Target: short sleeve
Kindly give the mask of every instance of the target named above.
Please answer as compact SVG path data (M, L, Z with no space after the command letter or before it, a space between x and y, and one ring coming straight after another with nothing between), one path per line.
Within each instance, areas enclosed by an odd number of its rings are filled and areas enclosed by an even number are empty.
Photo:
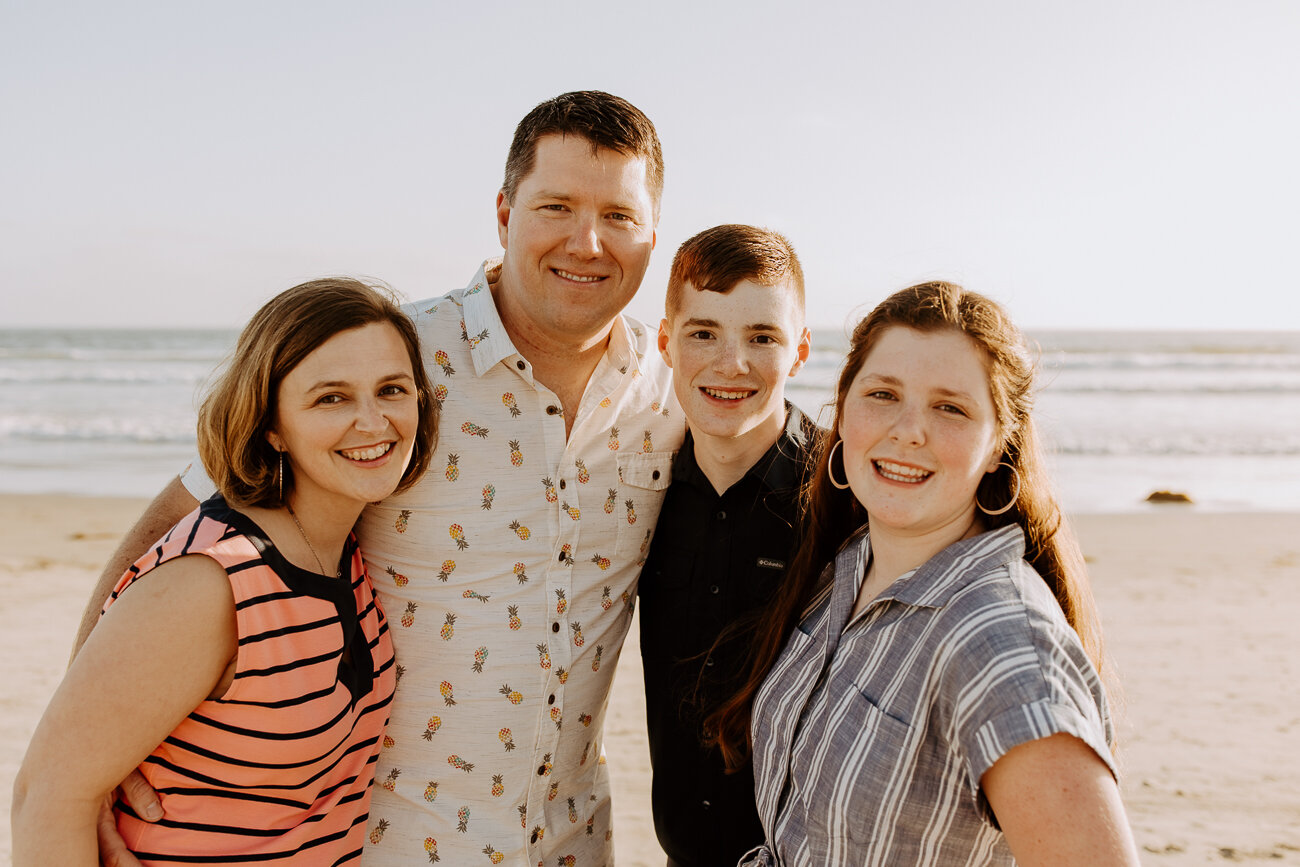
M1088 745L1118 778L1109 743L1114 740L1105 693L1097 672L1041 579L1027 567L1029 582L1000 582L999 593L967 608L941 675L941 690L949 716L945 723L967 771L972 795L984 816L995 822L978 783L985 772L1013 747L1059 733L1073 735Z
M188 465L180 474L180 480L185 489L200 502L204 502L218 492L216 486L209 477L196 454Z

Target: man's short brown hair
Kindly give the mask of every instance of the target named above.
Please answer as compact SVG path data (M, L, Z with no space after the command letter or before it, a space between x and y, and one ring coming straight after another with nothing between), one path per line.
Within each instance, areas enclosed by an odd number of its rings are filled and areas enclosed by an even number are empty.
M646 162L646 180L657 217L663 187L664 169L662 150L654 125L644 113L624 99L601 91L578 91L560 95L537 105L517 125L507 159L502 189L508 203L513 204L518 187L534 168L538 139L551 134L580 136L591 143L593 154L601 147L626 155L643 157Z
M668 283L665 306L667 318L671 321L680 308L687 282L696 290L726 293L745 280L765 286L775 286L787 280L791 283L800 317L805 313L804 278L802 268L793 246L786 237L773 230L738 224L724 224L702 231L682 244L674 256Z

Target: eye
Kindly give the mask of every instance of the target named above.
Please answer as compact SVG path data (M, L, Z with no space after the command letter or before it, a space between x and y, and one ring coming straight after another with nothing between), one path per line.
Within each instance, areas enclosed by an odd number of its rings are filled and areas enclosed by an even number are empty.
M545 204L540 207L540 210L560 213L567 210L567 206L560 204Z
M867 393L866 396L870 399L886 401L891 401L896 399L894 395L890 392L885 390L875 390Z
M406 388L400 385L395 384L391 384L381 388L379 393L383 396L399 396L407 394L408 392Z
M316 400L314 405L335 405L342 402L344 400L343 396L336 393L329 393L321 396Z
M609 214L610 219L617 221L632 222L633 218L629 215L617 212Z
M699 330L688 333L687 337L691 339L704 340L710 340L713 336L711 332L703 330Z
M957 415L966 416L967 414L961 407L948 403L937 405L937 409L943 412Z

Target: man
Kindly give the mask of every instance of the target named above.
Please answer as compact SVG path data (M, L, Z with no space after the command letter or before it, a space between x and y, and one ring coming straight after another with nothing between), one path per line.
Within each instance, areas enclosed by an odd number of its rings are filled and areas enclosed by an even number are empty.
M797 498L817 428L784 397L785 382L807 361L811 338L804 324L804 287L801 266L790 243L775 231L725 224L702 232L681 245L673 262L658 345L673 374L673 387L690 429L673 465L673 476L641 582L641 641L653 775L652 800L656 832L670 864L691 867L733 863L764 839L755 806L752 770L727 775L719 751L702 746L702 720L737 689L748 671L746 623L776 591L796 542Z
M360 542L393 630L399 681L376 777L365 864L410 864L416 861L598 865L612 862L609 789L602 746L602 725L613 672L630 621L635 587L683 432L666 371L651 351L649 331L619 313L639 287L655 243L663 170L660 146L650 119L622 99L598 91L563 94L538 106L517 126L496 208L503 260L485 263L468 287L411 307L443 417L432 469L413 489L367 508L358 527ZM197 501L174 482L150 510L134 540L137 552ZM187 477L185 483L198 497L212 492L206 480Z

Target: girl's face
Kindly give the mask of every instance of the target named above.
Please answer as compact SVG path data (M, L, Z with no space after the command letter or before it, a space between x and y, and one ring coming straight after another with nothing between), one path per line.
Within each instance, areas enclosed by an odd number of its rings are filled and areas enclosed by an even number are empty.
M323 343L287 374L278 387L275 427L266 434L273 447L283 451L292 468L295 505L310 497L318 504L353 509L383 499L395 490L409 461L418 424L419 410L413 371L405 343L394 326L383 321L340 332Z
M970 337L954 329L923 332L900 325L883 330L845 395L839 426L846 472L853 493L867 511L873 538L882 533L913 537L956 532L961 538L974 520L976 489L983 475L996 469L1002 445L988 378L988 356Z

